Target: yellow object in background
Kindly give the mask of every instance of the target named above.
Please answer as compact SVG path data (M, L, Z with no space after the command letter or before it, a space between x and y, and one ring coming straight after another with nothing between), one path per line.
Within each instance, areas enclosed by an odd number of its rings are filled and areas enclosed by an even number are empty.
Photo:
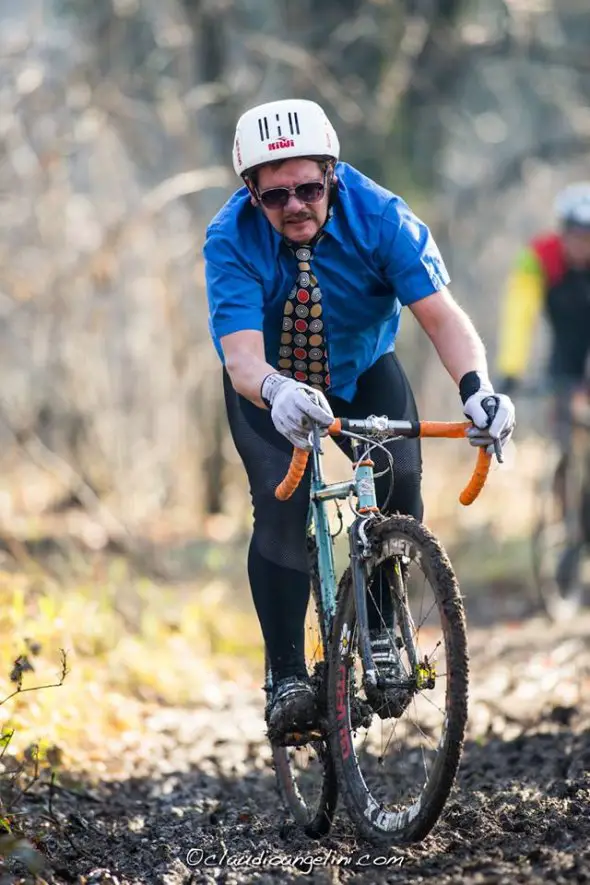
M506 377L520 378L525 372L530 352L536 321L542 309L546 285L545 276L539 259L531 249L526 249L520 255L510 275L502 303L497 368L499 374Z

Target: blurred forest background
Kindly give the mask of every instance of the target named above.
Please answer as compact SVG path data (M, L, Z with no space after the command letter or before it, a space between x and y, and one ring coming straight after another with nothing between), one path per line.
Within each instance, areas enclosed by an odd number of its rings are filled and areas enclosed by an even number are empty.
M321 102L341 135L344 159L404 196L432 227L451 271L454 293L471 314L494 354L499 296L509 264L527 235L551 225L551 202L557 188L586 174L590 141L590 16L584 0L272 0L0 0L0 373L0 519L5 526L74 504L94 517L94 529L85 528L87 542L99 547L108 536L171 531L173 526L198 534L212 513L235 514L248 503L223 413L218 363L208 339L201 249L206 223L238 184L231 168L231 141L236 118L247 107L272 98L297 95ZM454 389L413 320L406 318L400 349L426 415L458 414Z
M249 508L243 473L227 431L221 398L220 367L208 336L201 250L207 222L239 184L230 165L233 130L239 113L260 101L295 95L320 101L340 133L344 159L406 198L432 228L451 271L453 292L474 319L494 357L500 294L511 262L528 235L550 226L553 196L564 183L587 176L590 141L590 15L585 0L79 0L0 0L0 586L3 635L13 637L0 656L0 681L26 637L38 639L59 673L57 648L73 649L70 695L21 707L53 737L68 729L100 748L105 723L124 730L134 708L117 693L184 703L208 690L201 662L198 679L187 679L187 662L198 652L232 656L261 646L247 591L235 596L234 586L244 587ZM447 545L463 541L462 581L510 584L512 559L494 560L489 545L527 526L522 482L540 462L531 455L496 472L480 503L463 513L455 501L474 454L448 441L426 449L426 515ZM399 346L424 414L431 418L460 418L458 397L427 341L408 315ZM81 716L80 698L102 700Z

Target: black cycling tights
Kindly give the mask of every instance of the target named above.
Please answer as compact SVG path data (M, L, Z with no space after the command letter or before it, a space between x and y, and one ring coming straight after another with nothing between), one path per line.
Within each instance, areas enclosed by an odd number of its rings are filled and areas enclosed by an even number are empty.
M274 496L275 489L287 472L293 447L274 427L269 411L259 408L235 392L224 370L224 390L231 433L248 475L254 511L254 529L249 551L248 572L255 606L270 659L274 680L305 673L303 628L309 597L309 582L306 546L306 525L309 503L310 471L309 466L298 489L287 502L279 502ZM417 409L407 378L395 355L388 352L360 377L354 400L349 403L335 396L327 396L336 417L363 418L371 414L386 415L393 419L417 420ZM421 453L419 440L403 439L386 443L394 461L395 483L386 511L412 515L420 521L423 515L421 492ZM376 627L390 616L390 603L380 603L381 613L369 600L369 627ZM377 502L382 507L389 491L389 474L376 479ZM371 453L377 474L389 463L384 453L376 449ZM344 437L339 447L351 458L350 444Z

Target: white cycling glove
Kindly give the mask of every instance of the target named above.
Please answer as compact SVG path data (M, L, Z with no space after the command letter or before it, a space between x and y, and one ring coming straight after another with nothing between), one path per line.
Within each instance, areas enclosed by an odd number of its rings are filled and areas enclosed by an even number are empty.
M512 435L515 425L515 411L513 401L505 394L496 394L488 378L482 374L474 371L465 374L460 382L459 389L464 408L464 414L476 425L467 432L471 445L478 446L486 446L488 452L494 453L494 440L498 440L503 447Z
M332 409L323 393L307 385L273 372L263 380L261 387L261 398L270 409L273 423L277 430L282 434L297 448L310 450L309 436L313 421L319 423L323 436L334 420Z

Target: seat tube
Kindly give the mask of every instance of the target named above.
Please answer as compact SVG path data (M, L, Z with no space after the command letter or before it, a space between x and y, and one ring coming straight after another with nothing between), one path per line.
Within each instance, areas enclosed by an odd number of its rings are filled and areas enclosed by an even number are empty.
M324 487L320 459L318 452L314 450L313 454L311 487L312 491L312 510L315 529L315 535L318 554L318 565L325 631L329 635L335 611L336 581L333 548L327 511L326 502L316 499L313 494Z

